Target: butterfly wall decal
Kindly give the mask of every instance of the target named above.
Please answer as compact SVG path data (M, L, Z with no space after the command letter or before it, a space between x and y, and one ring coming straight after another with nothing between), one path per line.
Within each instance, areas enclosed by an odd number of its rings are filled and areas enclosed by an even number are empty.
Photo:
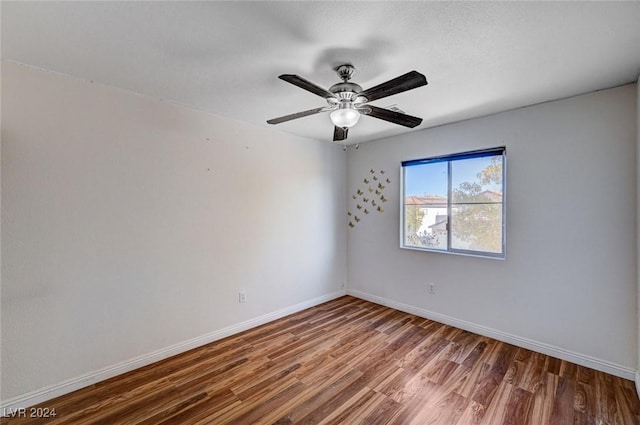
M352 200L357 201L355 206L357 210L362 211L365 215L369 215L372 212L367 208L363 208L363 205L371 205L379 214L385 211L376 203L376 199L369 197L363 197L367 189L370 194L376 193L375 194L380 202L387 202L388 200L383 194L382 192L391 181L389 178L379 177L377 173L381 176L385 174L384 170L377 171L372 168L369 170L370 176L364 177L363 180L364 184L368 186L364 192L361 188L357 188L356 194L352 194ZM361 218L349 211L346 214L353 220L348 223L350 228L354 228L356 224L360 222ZM364 204L357 203L360 196L360 201ZM368 185L373 181L373 185ZM386 181L386 185L382 183Z

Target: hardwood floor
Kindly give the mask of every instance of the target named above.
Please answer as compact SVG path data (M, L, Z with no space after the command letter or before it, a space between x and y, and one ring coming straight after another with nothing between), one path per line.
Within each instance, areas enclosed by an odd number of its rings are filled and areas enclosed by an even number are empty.
M633 382L355 298L343 297L338 299L43 403L40 407L56 409L56 417L48 419L3 418L1 424L240 424L291 424L514 425L587 425L640 425L640 406Z

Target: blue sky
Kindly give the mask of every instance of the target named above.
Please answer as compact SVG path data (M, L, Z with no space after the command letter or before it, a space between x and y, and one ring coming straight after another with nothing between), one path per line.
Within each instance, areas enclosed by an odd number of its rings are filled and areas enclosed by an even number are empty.
M431 194L447 197L447 174L448 162L438 162L423 165L411 166L405 168L405 193L407 196ZM492 156L454 161L452 169L452 185L455 189L461 182L467 181L471 182L477 180L477 174L484 168L491 163ZM486 186L487 189L497 189L494 187Z

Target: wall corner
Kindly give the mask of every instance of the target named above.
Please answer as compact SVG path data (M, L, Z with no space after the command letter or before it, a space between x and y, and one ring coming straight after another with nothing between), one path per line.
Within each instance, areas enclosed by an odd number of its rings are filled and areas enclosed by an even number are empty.
M638 188L640 188L640 74L637 79L636 90L637 97L636 112L636 136L637 140L636 147L636 171L637 175L636 182L637 186L636 187L636 243L637 249L636 253L637 257L636 265L637 269L637 323L637 333L638 337L637 344L637 361L635 377L635 383L637 395L640 399L640 314L640 196L638 196Z

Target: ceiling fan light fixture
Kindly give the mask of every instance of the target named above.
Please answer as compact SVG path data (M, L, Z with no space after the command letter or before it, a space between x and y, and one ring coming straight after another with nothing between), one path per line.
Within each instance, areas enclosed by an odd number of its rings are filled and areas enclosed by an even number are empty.
M350 128L354 126L358 121L360 117L360 113L349 105L341 104L339 108L332 112L331 112L330 116L331 120L336 127L343 128Z

